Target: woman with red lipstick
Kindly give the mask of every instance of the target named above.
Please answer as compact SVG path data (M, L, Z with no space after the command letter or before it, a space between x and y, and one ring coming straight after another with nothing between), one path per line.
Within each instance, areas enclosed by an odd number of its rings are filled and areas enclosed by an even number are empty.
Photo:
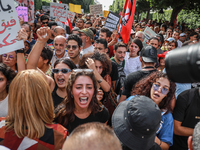
M78 126L85 123L92 122L100 122L105 123L108 121L109 115L108 110L98 101L96 97L97 93L97 82L92 69L74 69L71 74L67 85L67 96L64 100L57 108L55 111L56 115L55 121L66 127L69 131L70 134L77 126Z
M162 116L161 121L159 128L157 132L157 137L156 135L155 142L164 150L170 149L169 148L169 146L173 145L173 132L174 126L172 114L171 115L172 110L171 103L173 99L175 91L175 83L170 81L167 76L167 75L161 72L153 72L153 73L137 82L132 90L132 94L133 96L140 95L144 95L151 98L154 102L158 105L162 112ZM127 100L131 99L132 97L131 95Z

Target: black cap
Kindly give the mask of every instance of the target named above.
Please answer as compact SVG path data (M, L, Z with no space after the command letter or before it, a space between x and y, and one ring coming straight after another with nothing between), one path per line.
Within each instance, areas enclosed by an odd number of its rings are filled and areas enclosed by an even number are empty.
M157 51L155 47L151 46L146 46L146 47L142 49L141 53L141 57L143 61L148 63L149 62L153 62L157 63L158 62L157 57Z

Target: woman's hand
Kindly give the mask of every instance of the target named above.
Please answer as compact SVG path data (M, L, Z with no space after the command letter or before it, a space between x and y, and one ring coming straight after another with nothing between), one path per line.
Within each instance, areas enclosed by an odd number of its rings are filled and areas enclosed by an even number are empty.
M51 36L51 32L49 27L42 27L38 29L37 32L38 40L41 42L45 42L46 43L50 37Z
M93 71L96 70L95 64L93 59L89 58L85 61L85 63L89 69L92 69Z
M18 40L23 40L25 43L26 39L27 41L28 35L25 29L23 28L21 28L18 32L18 34L16 38Z
M104 93L102 93L104 92L100 89L99 88L96 96L98 101L102 100L103 98Z

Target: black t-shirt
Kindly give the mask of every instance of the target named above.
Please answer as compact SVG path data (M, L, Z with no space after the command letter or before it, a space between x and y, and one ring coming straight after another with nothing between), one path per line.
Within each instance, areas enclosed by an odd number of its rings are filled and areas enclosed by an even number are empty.
M110 74L111 80L114 81L118 80L118 71L117 64L115 62L111 61L112 69L112 70Z
M195 125L200 121L200 111L199 106L200 108L200 101L199 90L198 88L193 91L193 96L192 100L189 101L189 97L191 98L190 94L192 94L190 91L194 89L187 90L183 92L180 94L179 95L176 101L176 104L173 112L173 116L174 120L176 120L182 122L181 126L182 126L194 129ZM169 148L171 149L169 150L175 150L179 149L184 150L188 150L188 146L187 142L188 136L179 136L174 134L173 137L173 146Z
M54 108L55 108L65 99L57 95L56 90L57 92L57 85L56 85L52 93L53 102L54 104Z
M144 77L155 71L158 71L154 69L155 70L147 70L143 71L145 70L141 70L134 72L133 72L127 75L124 82L122 93L122 95L124 95L128 98L130 95L130 93L132 89L133 85L135 85L136 81L137 82Z
M107 108L105 108L102 104L103 110L95 114L93 114L91 113L87 118L83 119L78 118L75 114L75 120L71 123L66 126L65 126L68 130L70 134L74 129L80 125L85 124L83 123L95 122L99 122L103 123L107 122L109 118L109 114Z
M160 146L156 143L152 144L154 145L148 150L162 150ZM122 144L122 149L125 150L133 150L131 149L126 146Z

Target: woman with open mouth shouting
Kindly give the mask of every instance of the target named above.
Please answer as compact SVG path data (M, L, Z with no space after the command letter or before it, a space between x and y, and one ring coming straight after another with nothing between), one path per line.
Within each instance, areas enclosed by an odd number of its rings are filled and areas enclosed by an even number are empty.
M173 145L173 136L174 124L172 114L171 115L172 110L172 106L171 104L174 99L175 90L176 88L175 83L169 80L166 74L165 74L161 72L154 72L137 82L133 88L132 91L131 96L127 100L131 99L134 96L139 95L143 95L149 97L158 105L162 112L162 116L159 128L157 131L157 135L155 139L155 142L164 150L170 149L169 148L169 146Z
M58 124L59 123L68 129L69 133L70 133L78 126L85 123L92 122L100 122L105 123L108 121L109 115L108 110L98 101L96 96L98 91L97 90L97 81L95 77L92 69L74 69L71 74L67 85L67 96L64 100L56 109L56 115L55 120Z
M63 100L66 97L67 93L66 88L68 81L68 79L73 69L77 67L76 66L70 59L64 58L66 59L61 59L57 60L54 64L54 69L52 69L52 78L46 75L41 71L40 71L43 75L50 87L52 94L54 104L54 108L56 108ZM44 27L37 30L38 39L31 51L28 57L27 64L27 69L37 69L38 60L39 60L42 50L45 45L51 34L50 29L46 27Z

